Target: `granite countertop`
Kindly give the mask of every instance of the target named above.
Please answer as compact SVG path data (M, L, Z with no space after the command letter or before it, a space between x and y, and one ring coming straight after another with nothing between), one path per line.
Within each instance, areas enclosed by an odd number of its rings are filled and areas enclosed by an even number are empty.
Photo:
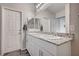
M43 40L54 44L59 45L63 44L71 40L72 40L72 38L66 37L62 37L50 35L46 34L38 33L27 33L32 36Z

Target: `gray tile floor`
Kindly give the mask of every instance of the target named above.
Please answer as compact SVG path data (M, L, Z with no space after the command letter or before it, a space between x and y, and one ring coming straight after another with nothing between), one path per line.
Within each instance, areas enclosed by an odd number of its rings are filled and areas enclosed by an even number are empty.
M27 52L29 51L24 50L22 51L16 51L10 52L5 54L4 56L29 56L31 55Z

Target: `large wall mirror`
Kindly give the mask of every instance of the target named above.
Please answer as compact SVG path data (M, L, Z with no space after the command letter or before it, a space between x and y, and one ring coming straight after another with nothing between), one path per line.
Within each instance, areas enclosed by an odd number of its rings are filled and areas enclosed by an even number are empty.
M46 3L48 4L44 3L43 4L41 3L39 4L38 2L36 5L36 16L34 18L28 19L28 28L31 29L39 29L40 32L41 25L43 27L43 31L41 32L53 32L62 33L66 33L66 23L65 19L66 21L65 17L66 19L65 12L65 4L63 3ZM39 5L39 6L38 7L38 5Z

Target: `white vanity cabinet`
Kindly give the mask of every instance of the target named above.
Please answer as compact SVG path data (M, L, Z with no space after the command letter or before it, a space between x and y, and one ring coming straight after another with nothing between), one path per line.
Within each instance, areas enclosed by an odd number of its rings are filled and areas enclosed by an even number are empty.
M27 49L29 51L30 55L35 56L70 56L71 54L71 42L69 41L60 45L57 45L50 42L44 40L40 38L34 37L36 36L28 35L27 36L27 43L26 41L27 45L26 43Z
M37 44L35 44L35 42L33 41L35 41L33 37L28 35L27 36L26 43L26 47L30 54L30 55L35 56L39 56L39 48Z

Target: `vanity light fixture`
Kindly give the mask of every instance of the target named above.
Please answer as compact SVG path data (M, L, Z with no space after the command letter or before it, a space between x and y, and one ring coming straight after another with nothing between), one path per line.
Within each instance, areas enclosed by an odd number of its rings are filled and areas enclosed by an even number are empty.
M38 3L36 6L37 9L41 7L44 3Z

